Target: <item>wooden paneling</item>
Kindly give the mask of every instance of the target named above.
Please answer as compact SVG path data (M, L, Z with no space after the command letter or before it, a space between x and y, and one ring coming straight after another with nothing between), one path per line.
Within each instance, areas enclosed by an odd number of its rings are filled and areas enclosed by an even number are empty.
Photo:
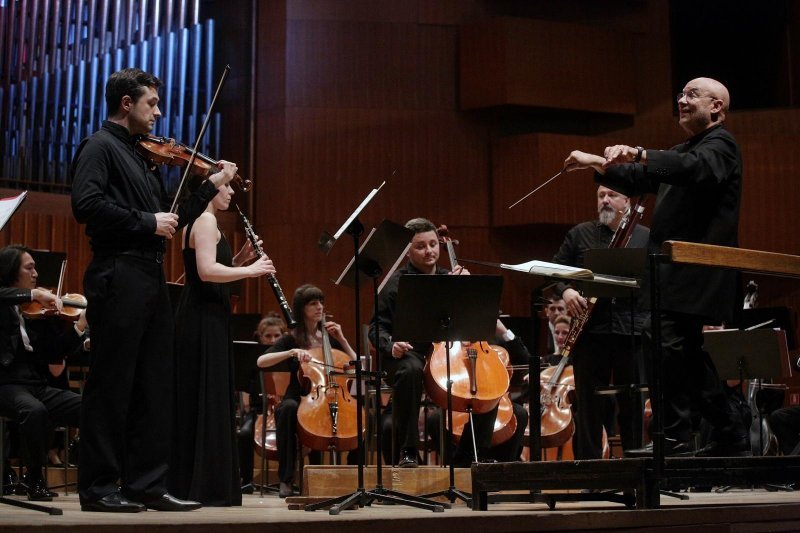
M596 154L609 144L607 139L595 137L583 137L563 135L532 134L501 138L491 144L493 209L492 223L494 227L524 224L570 224L596 216L596 207L593 200L596 189L591 171L585 170L563 174L512 209L508 207L559 172L563 167L564 160L572 150L578 149Z
M600 27L504 17L463 27L461 33L460 59L461 101L462 110L511 104L534 107L625 114L633 114L636 110L633 78L631 37L621 32L607 30Z
M423 26L415 23L304 20L288 22L286 53L287 57L287 107L427 109L455 109L455 87L453 80L456 32L452 27Z

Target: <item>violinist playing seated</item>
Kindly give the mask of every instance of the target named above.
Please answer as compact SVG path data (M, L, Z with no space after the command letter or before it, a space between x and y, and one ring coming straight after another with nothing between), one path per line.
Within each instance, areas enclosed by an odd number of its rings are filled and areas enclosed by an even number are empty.
M323 336L320 326L324 318L324 293L316 286L306 284L298 288L293 295L292 306L293 316L298 317L297 326L281 338L258 359L257 363L260 368L267 368L287 360L290 372L290 381L282 400L275 410L276 440L278 455L279 497L284 498L293 495L292 486L297 448L297 413L303 393L299 375L302 363L308 363L313 359L308 350L322 347ZM345 336L340 325L334 322L324 322L325 328L330 337L332 348L343 351L355 361L356 355Z
M81 398L77 393L47 386L48 363L62 361L65 356L80 346L86 333L85 311L80 312L77 321L68 323L55 318L25 319L25 304L34 301L49 309L59 309L62 301L49 291L35 287L38 276L30 249L20 245L11 245L0 249L0 300L5 305L0 308L0 415L19 422L24 462L27 468L27 494L30 501L50 501L56 494L48 490L43 474L53 424L79 426Z

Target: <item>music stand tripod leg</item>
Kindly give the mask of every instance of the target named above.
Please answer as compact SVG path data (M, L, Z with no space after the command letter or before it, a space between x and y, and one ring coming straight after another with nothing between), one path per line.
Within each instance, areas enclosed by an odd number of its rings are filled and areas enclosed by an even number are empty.
M455 468L452 455L450 451L452 446L452 429L453 425L452 414L452 385L450 361L450 342L445 340L446 356L447 391L447 442L446 449L448 452L449 486L445 490L423 495L424 498L431 498L439 496L444 496L452 503L459 499L466 503L468 507L472 507L472 495L459 490L455 486ZM472 422L472 414L470 410L470 422L473 438L473 446L475 446L474 429ZM450 320L446 319L443 322L443 326L446 330ZM475 456L477 461L477 450Z

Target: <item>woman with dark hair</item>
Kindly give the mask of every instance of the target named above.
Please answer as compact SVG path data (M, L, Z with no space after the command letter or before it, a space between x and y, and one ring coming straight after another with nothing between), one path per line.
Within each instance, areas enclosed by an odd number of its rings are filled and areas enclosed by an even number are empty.
M324 294L320 289L307 283L294 292L292 309L294 316L299 318L298 324L289 334L282 337L263 355L258 360L258 366L264 368L272 366L287 359L290 369L290 382L282 401L275 410L276 422L276 437L279 459L279 497L284 498L293 494L292 485L297 446L297 415L302 389L298 376L301 362L308 362L312 359L307 349L322 347L322 333L320 326L324 317ZM356 355L345 337L339 324L334 322L324 322L325 328L331 338L332 347L343 351L355 360Z
M65 327L64 321L51 319L27 320L20 310L20 304L36 300L45 307L56 308L61 306L60 300L48 290L36 288L38 275L30 249L19 245L11 245L0 249L0 303L8 304L0 308L0 415L19 422L24 462L27 468L27 494L29 500L50 501L56 494L49 491L42 471L47 451L53 423L77 427L79 423L81 399L77 393L47 386L47 363L62 361L65 355L79 346L86 331L85 311L81 313L74 326Z
M218 191L202 214L185 228L183 234L183 256L187 279L176 308L176 405L172 452L168 477L169 490L179 497L198 501L207 506L241 505L241 487L235 427L234 380L230 327L230 282L246 278L253 278L275 272L272 261L264 255L258 259L252 243L248 241L234 257L225 237L218 228L216 213L229 207L234 190L228 184L218 186ZM223 172L236 172L235 164L222 162Z

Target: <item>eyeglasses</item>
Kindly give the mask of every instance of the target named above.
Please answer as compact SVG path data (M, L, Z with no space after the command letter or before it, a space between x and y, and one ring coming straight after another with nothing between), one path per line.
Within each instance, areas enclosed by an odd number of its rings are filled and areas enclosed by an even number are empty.
M676 96L676 100L679 101L685 97L687 101L690 101L701 98L707 98L716 99L716 97L709 95L699 95L694 88L686 92L679 92Z

